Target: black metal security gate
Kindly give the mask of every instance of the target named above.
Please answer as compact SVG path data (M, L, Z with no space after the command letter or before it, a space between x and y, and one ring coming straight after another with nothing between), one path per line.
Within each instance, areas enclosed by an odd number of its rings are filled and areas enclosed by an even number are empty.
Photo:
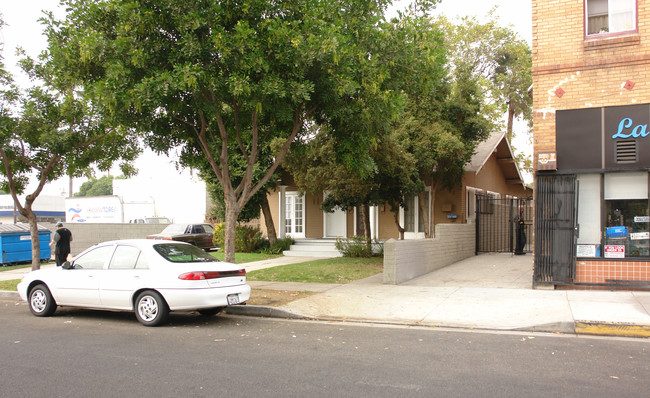
M524 247L524 252L531 253L533 245L532 239L533 201L529 198L496 198L489 195L476 194L476 253L493 252L514 252L516 245L516 229L515 220L520 208L522 212L525 221L525 231L526 243Z
M538 175L536 179L535 216L535 250L534 283L570 282L575 278L576 256L576 242L577 184L575 175L560 175L542 176Z
M533 283L571 282L575 276L576 260L576 221L578 193L576 175L562 175L542 176L538 175L535 180L535 269Z

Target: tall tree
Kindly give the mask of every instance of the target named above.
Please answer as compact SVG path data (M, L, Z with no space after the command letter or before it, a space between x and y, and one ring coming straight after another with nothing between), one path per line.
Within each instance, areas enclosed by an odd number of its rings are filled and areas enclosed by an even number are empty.
M0 188L11 195L18 212L29 221L32 250L32 269L40 269L40 245L36 215L33 210L33 204L47 183L64 176L78 176L87 172L92 165L102 170L108 170L117 159L123 159L122 169L126 173L132 173L133 169L128 162L136 157L139 152L138 147L123 131L113 127L101 116L99 110L84 97L84 92L77 89L72 78L53 63L48 53L44 53L38 61L26 57L21 62L21 66L32 79L43 83L24 92L14 85L12 77L0 62L0 155ZM22 203L19 197L35 177L36 187L26 194ZM0 19L0 28L4 25Z
M436 91L424 91L409 97L407 111L404 118L397 125L409 138L410 147L408 151L414 155L419 176L430 189L432 201L425 200L425 192L420 192L418 202L423 216L425 237L433 237L434 213L436 194L439 188L451 190L460 186L465 166L470 160L478 143L486 138L495 126L488 115L484 112L485 104L480 88L472 77L455 70L456 76L451 84Z
M32 269L40 269L40 246L36 216L33 210L33 204L47 183L64 176L79 176L87 172L92 165L102 170L108 170L116 159L133 160L138 155L137 143L121 131L106 124L93 110L92 105L84 100L81 93L70 90L62 92L48 86L32 88L22 101L22 109L19 115L15 116L8 126L4 125L0 133L0 158L2 162L0 185L10 193L18 211L29 222L32 246ZM32 175L37 179L36 187L25 195L24 204L17 196L24 192ZM134 170L124 163L123 172L130 173ZM43 78L48 77L38 73Z
M484 113L490 117L493 122L499 123L506 114L506 129L509 141L512 137L514 119L520 116L531 125L532 121L532 99L528 93L532 83L532 55L529 45L510 28L501 26L496 17L496 7L488 13L486 22L482 23L474 16L466 16L454 23L443 17L439 19L446 32L445 36L450 50L450 59L457 76L471 77L478 84L485 101Z
M245 205L272 177L294 140L305 132L305 123L311 119L330 127L334 137L341 142L337 149L348 162L368 171L367 149L373 144L374 126L391 117L395 93L381 88L385 77L369 48L380 33L378 25L390 0L238 0L185 0L107 0L96 2L85 0L67 0L68 14L65 21L50 20L49 34L52 51L85 81L85 87L122 118L122 123L137 128L153 148L162 151L172 146L181 146L185 161L191 157L205 159L223 188L226 207L225 259L234 261L234 232L238 215ZM274 162L257 182L252 180L261 152L275 138L284 142L273 155ZM239 183L232 180L232 158L238 156L246 162L245 172Z
M339 159L323 137L326 132L322 130L315 140L296 151L287 164L301 189L312 192L327 191L329 195L323 204L324 210L389 203L395 217L395 222L402 238L405 231L399 220L399 210L413 205L409 198L419 194L420 213L425 221L425 237L432 237L431 216L433 203L425 199L425 184L431 188L433 200L437 189L441 187L451 189L460 183L465 165L470 159L476 144L487 136L493 125L483 114L484 102L480 89L471 76L457 73L456 78L451 78L445 55L446 51L438 24L410 12L382 25L382 40L377 41L376 60L385 67L384 86L400 93L401 112L391 125L391 131L379 130L374 146L369 152L374 169L372 173L362 174Z

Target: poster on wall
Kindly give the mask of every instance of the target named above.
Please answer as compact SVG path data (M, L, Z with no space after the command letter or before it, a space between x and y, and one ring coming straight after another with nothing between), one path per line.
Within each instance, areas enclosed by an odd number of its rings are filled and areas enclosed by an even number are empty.
M605 248L605 258L624 258L625 256L625 245L606 245Z
M598 257L597 252L597 246L599 245L591 244L579 244L577 245L576 256L579 257Z

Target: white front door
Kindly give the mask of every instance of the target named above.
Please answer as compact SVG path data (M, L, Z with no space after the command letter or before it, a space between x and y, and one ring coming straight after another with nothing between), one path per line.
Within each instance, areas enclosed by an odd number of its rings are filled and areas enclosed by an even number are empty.
M294 238L305 238L304 225L304 196L300 196L295 192L287 192L285 200L285 234Z
M324 237L334 238L335 237L346 237L346 222L347 220L345 211L338 209L333 212L329 213L325 212L324 215L325 219L324 226Z
M347 215L345 211L336 208L333 212L323 212L323 238L329 238L346 237L347 229ZM325 201L328 196L328 192L323 192L323 200Z

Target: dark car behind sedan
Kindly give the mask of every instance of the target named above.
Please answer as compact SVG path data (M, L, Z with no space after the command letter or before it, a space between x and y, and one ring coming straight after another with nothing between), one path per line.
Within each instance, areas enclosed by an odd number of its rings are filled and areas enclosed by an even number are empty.
M214 228L209 224L202 223L200 224L169 224L161 233L147 236L148 239L169 240L180 241L189 243L203 249L208 250L215 248L213 241Z

